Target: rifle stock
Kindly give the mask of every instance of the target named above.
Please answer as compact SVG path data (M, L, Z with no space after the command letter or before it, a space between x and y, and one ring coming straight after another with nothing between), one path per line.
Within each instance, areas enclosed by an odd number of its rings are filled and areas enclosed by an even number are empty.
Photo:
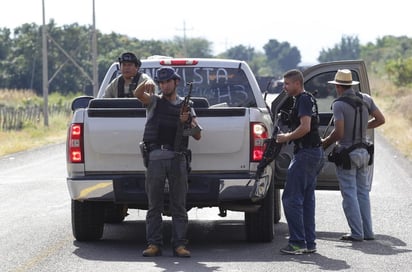
M250 195L252 200L253 201L257 201L265 197L268 188L270 187L271 178L268 183L260 180L265 168L278 156L281 150L283 144L277 143L276 140L278 133L281 131L276 122L271 138L266 139L264 143L266 146L264 153L261 160L258 165L254 178L255 183Z

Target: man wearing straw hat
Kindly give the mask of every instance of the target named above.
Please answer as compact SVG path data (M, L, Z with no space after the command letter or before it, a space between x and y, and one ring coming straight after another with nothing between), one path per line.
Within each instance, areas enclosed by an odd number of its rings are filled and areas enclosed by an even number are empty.
M336 166L336 170L342 197L342 205L349 226L351 231L350 234L343 235L340 239L344 241L359 242L365 240L375 240L372 225L369 193L371 188L371 179L368 173L368 165L372 163L373 152L367 143L366 134L367 129L372 129L384 124L385 118L372 99L369 95L355 91L352 87L360 82L352 80L352 72L347 69L337 70L334 80L327 82L335 85L338 98L334 102L332 106L334 122L334 128L328 137L322 140L322 145L325 149L333 143L337 142L337 155L335 159L329 159L335 162ZM369 115L373 117L370 120Z

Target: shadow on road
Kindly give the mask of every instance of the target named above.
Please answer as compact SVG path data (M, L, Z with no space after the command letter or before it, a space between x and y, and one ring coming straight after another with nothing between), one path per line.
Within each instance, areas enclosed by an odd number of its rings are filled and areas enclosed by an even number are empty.
M270 243L248 243L245 239L244 220L190 220L188 232L189 244L188 248L192 251L192 257L185 259L172 257L172 249L170 243L171 221L167 220L163 223L164 244L162 257L152 258L141 257L142 250L146 247L145 236L145 220L136 220L134 221L126 221L121 224L106 224L103 240L93 242L73 242L76 247L74 254L81 258L109 262L130 262L137 266L147 266L151 264L167 272L184 271L195 271L199 272L220 271L222 267L213 265L217 263L236 263L255 262L259 263L286 262L296 262L309 265L318 269L327 270L341 270L351 268L345 255L338 252L347 249L357 250L367 254L388 255L410 252L410 250L400 249L398 247L406 246L404 242L391 236L377 235L377 240L354 243L339 241L339 237L344 233L328 232L317 232L318 252L313 254L295 255L283 255L279 253L279 249L287 244L288 232L287 224L281 223L275 225L275 239ZM330 257L332 256L341 256L342 259Z

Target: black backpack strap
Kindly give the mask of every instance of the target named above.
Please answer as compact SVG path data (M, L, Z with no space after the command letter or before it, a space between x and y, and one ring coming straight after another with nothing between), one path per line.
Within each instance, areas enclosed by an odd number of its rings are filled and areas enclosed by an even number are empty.
M350 105L354 108L355 112L354 124L353 131L352 139L352 143L353 145L355 141L356 129L357 115L359 110L360 116L360 132L361 140L363 136L362 129L362 124L363 126L362 118L363 106L367 107L367 108L369 112L369 108L367 104L363 101L363 96L359 93L361 92L356 92L356 96L350 95L348 95L342 96L334 100L333 102L340 101L344 102Z

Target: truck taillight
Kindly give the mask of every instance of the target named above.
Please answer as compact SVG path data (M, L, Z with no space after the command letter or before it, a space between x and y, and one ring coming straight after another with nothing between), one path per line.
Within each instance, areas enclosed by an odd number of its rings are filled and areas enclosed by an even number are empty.
M166 60L161 60L160 63L162 65L170 65L179 66L190 65L194 65L198 64L198 60L188 59L164 59Z
M251 142L251 161L254 162L258 162L262 159L265 148L265 143L264 145L265 139L267 139L269 135L268 131L266 127L263 123L251 123L251 138L250 136Z
M83 125L81 124L71 124L69 132L68 145L68 154L69 158L68 158L70 163L83 163L84 161L83 146Z

